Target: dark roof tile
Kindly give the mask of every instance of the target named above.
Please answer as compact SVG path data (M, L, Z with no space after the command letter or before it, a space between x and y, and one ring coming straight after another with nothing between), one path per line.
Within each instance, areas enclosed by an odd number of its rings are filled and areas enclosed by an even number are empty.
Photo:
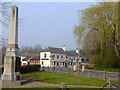
M61 54L66 54L66 52L61 48L48 47L48 48L40 52L48 52Z
M67 55L70 56L78 56L80 54L76 53L76 51L67 51Z
M65 51L61 48L49 47L48 48L40 52L48 52L60 54L65 54L69 56L76 56L80 54L77 54L75 50L73 51Z
M26 57L21 61L27 61L32 57Z
M29 60L40 60L40 57L33 57Z

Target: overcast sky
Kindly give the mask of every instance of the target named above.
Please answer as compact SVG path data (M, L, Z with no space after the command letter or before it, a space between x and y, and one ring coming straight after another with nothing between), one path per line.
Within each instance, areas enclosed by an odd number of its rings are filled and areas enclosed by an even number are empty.
M73 32L74 27L79 24L79 15L78 10L83 10L85 9L96 3L90 2L69 2L59 2L61 3L55 2L35 2L37 3L29 2L20 2L22 3L17 3L17 5L19 8L19 18L24 20L20 21L19 28L19 47L26 46L34 46L35 44L39 44L44 48L48 46L57 47L62 47L64 44L68 50L76 49L77 48L77 44L74 37ZM7 36L6 32L9 30L6 30L5 34L7 38Z

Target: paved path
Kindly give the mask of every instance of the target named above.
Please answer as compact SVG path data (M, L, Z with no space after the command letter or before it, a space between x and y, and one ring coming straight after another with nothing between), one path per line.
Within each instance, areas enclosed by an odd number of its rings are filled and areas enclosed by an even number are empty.
M49 86L56 87L61 87L61 85L59 84L46 83L46 82L33 81L33 82L23 85L15 86L10 85L12 86L7 85L9 86L6 85L1 87L4 88L23 88L36 87L45 87L46 86L51 87ZM80 87L93 88L101 88L103 87L91 86L87 86L73 85L67 85L67 87Z

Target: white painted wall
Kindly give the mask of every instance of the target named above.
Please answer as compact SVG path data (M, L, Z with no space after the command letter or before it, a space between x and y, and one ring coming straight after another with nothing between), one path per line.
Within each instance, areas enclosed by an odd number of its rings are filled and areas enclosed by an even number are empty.
M66 55L62 54L51 53L51 55L55 55L55 58L53 60L52 58L50 59L54 61L58 61L65 60L66 59ZM57 55L59 55L59 58L57 58ZM60 57L63 56L63 58Z
M51 53L50 52L44 52L40 52L40 64L41 66L46 66L44 67L50 66L50 59ZM46 53L46 58L44 56L45 53ZM48 59L49 60L41 60L43 59ZM43 65L42 64L43 61Z
M53 61L62 61L63 59L63 62L66 58L66 55L62 54L50 53L52 52L40 52L40 65L42 66L48 67L49 66L50 68L51 64L50 62ZM54 59L50 56L55 55L55 58ZM48 57L45 58L44 55L46 53L46 56ZM43 59L49 59L50 60L41 60ZM59 55L59 58L57 58L57 55ZM60 57L63 56L63 58ZM42 64L43 61L43 65Z
M28 65L28 61L22 61L21 65L23 66L25 62L26 65Z
M25 63L27 66L29 61L30 60L26 61L22 61L25 57L21 56L21 65L23 65Z
M40 65L42 66L48 67L49 65L49 68L52 64L51 61L61 61L70 60L70 58L73 59L73 62L76 62L77 58L78 57L72 56L68 56L68 59L66 59L66 55L64 54L51 53L51 52L40 52ZM55 55L55 56L54 60L51 56L52 56ZM46 56L48 57L45 58L44 55L46 53ZM43 59L49 59L50 60L41 60ZM59 55L59 58L57 58L57 55ZM63 56L63 58L60 57ZM75 61L74 59L75 57ZM43 61L43 65L42 64Z

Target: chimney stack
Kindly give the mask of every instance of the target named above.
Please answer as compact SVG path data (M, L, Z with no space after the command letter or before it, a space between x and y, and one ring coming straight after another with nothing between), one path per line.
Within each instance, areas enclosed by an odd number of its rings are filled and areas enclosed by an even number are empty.
M65 51L66 51L66 48L64 44L62 49Z
M78 55L79 53L79 49L77 47L76 52Z

